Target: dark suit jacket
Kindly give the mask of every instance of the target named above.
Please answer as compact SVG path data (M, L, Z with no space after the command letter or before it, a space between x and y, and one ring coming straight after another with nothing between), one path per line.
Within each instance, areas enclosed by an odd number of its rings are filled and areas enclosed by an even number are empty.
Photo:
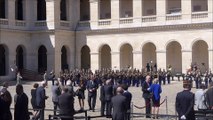
M34 110L36 107L36 89L31 89L31 104Z
M195 120L194 109L194 94L188 90L184 90L184 91L178 93L176 97L176 101L175 106L176 104L176 111L178 112L179 120L182 115L185 115L187 120Z
M88 96L95 96L97 93L98 83L97 85L96 81L91 82L93 81L91 80L87 82ZM92 92L90 91L88 90L92 90Z
M47 98L46 95L44 87L41 86L37 88L36 93L36 106L40 108L45 108L45 99Z
M208 89L206 92L206 96L205 94L207 104L209 108L212 108L213 106L213 88Z
M68 93L64 93L60 95L59 98L59 105L60 111L58 112L62 115L66 115L73 116L75 111L74 110L74 99L72 95Z
M150 98L150 93L151 95L150 91L146 90L150 87L149 86L145 80L144 83L142 85L143 96L145 99Z
M101 86L100 91L100 101L105 101L104 86Z
M111 99L113 96L113 86L111 85L105 85L104 88L104 93L105 97L104 95L105 99L104 97L105 101L111 101Z
M59 86L54 85L52 88L52 101L54 102L58 102L58 98L60 94L61 96L61 92Z
M113 120L125 120L125 115L127 111L127 102L126 97L120 94L121 95L117 95L113 97L112 98L111 102L112 102L113 113L112 116Z
M28 98L26 94L24 93L22 94L17 96L15 107L14 116L14 120L28 120L30 119L28 111Z
M127 109L129 110L131 107L132 94L128 91L126 91L122 94L126 97L127 101Z

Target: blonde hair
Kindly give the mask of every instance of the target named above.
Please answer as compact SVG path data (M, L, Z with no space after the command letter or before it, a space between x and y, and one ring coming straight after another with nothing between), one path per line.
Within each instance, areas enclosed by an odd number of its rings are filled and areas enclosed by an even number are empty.
M153 81L154 84L157 84L158 83L158 79L156 77Z

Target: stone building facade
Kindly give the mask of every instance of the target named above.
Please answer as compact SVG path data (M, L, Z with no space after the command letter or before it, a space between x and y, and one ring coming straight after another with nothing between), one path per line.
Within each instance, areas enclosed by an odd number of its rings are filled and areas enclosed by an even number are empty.
M157 64L158 68L166 69L168 65L171 65L174 73L180 72L184 73L190 65L196 63L204 71L213 68L213 0L0 0L0 79L11 79L14 73L12 69L15 68L22 69L22 68L40 72L54 70L58 74L62 69L89 68L93 70L106 68L117 69L133 68L140 69L146 66L148 63L153 64Z

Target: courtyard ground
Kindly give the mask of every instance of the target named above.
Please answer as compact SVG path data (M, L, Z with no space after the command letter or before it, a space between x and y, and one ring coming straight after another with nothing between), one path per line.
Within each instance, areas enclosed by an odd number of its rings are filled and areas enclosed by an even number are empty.
M183 90L182 83L182 81L178 81L174 80L176 81L172 81L171 84L162 85L162 89L161 100L162 101L167 98L167 102L165 102L160 106L160 114L167 114L167 111L169 115L175 115L175 98L177 93ZM129 91L133 94L132 103L135 105L142 107L144 106L144 99L142 98L142 94L141 87L129 87ZM52 97L51 88L51 81L50 83L49 81L48 86L46 89L46 93L49 97L46 101L46 109L53 109L53 105L51 97ZM32 85L36 82L29 81L31 82L25 81L23 81L24 91L28 96L29 100L29 108L32 108L30 102L31 95L30 94L30 90L32 89ZM89 111L88 112L88 116L98 116L100 115L100 111L99 90L101 89L98 89L98 95L97 99L95 112ZM11 93L13 98L15 94L15 81L11 81L10 83L10 87L8 89ZM135 107L133 107L133 113L145 113L145 109L139 109ZM75 96L75 110L79 110L80 109L78 101L78 100ZM87 109L89 108L87 102L87 92L86 90L85 97L86 95L85 104L85 109ZM48 116L49 114L53 114L53 112L49 111L45 111L45 118L48 119ZM101 118L94 118L94 120L103 120L108 119L103 117ZM137 119L146 119L143 117L137 117L133 119ZM14 100L13 102L10 108L14 108ZM192 92L194 92L197 90L194 88L192 88ZM85 114L83 114L78 114L75 116L81 116ZM166 119L164 118L160 117L162 118L160 119Z

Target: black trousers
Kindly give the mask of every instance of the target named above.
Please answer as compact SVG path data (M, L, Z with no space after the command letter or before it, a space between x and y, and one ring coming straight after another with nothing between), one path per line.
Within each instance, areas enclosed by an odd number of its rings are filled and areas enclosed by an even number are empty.
M90 109L94 110L95 108L96 103L96 99L97 95L95 94L91 95L89 95L88 98L88 104Z
M112 109L111 102L112 101L106 101L106 116L111 116Z
M105 101L103 99L101 102L101 116L104 116L105 106Z
M143 98L145 99L146 111L146 118L150 118L151 117L150 113L151 115L151 100L148 98Z
M56 111L58 107L58 102L53 102L54 108L54 112L53 110L54 115L56 115Z
M170 74L169 76L168 74L167 79L168 84L170 84Z

